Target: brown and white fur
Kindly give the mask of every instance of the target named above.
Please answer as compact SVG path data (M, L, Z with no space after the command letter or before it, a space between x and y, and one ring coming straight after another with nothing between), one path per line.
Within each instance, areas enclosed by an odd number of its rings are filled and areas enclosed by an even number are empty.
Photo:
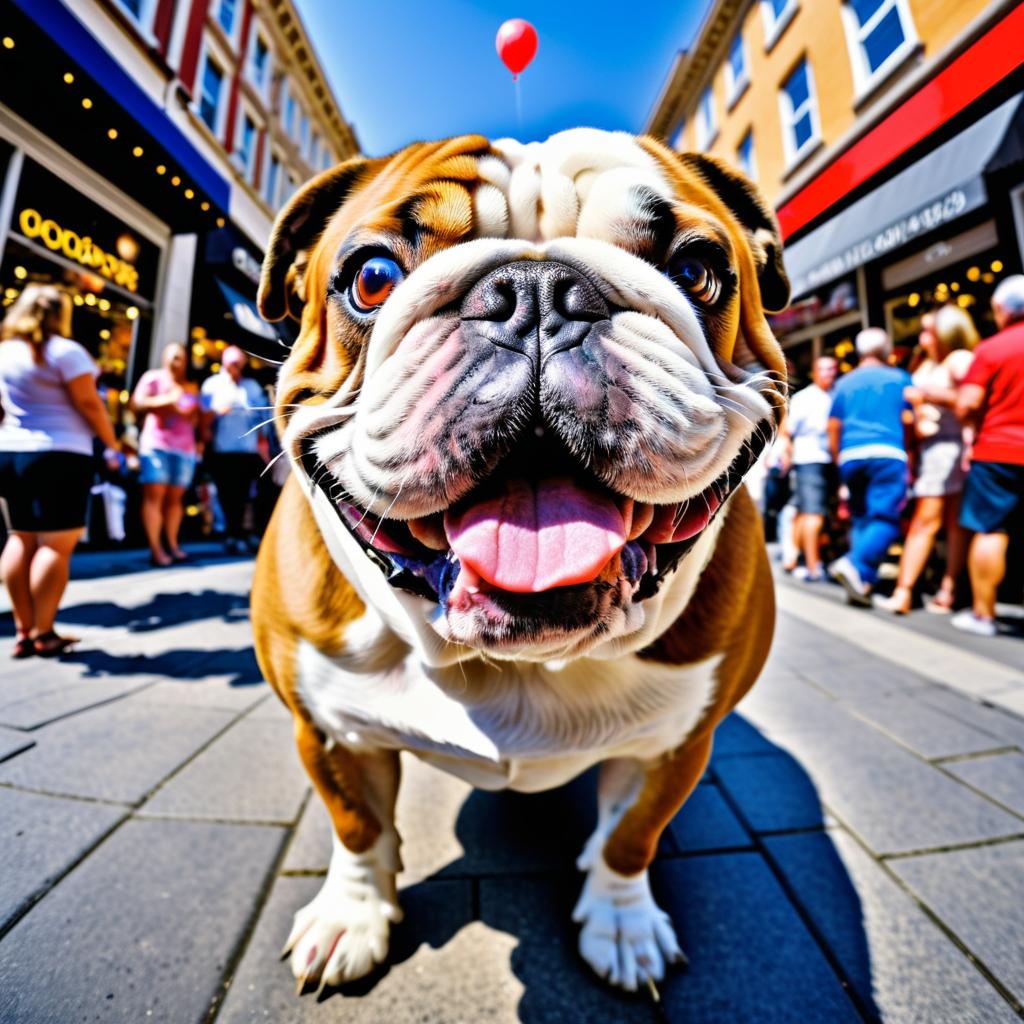
M666 963L683 958L670 921L651 896L647 874L661 832L695 786L708 762L714 728L754 682L770 646L775 606L757 515L738 479L776 425L784 394L783 361L763 314L786 305L787 290L774 218L749 182L709 157L676 154L649 138L579 129L527 146L470 136L410 147L387 159L357 159L319 176L296 195L278 219L264 268L259 302L268 320L292 315L302 322L299 337L281 372L276 417L293 470L261 548L252 597L257 653L265 674L294 715L298 752L334 822L334 848L327 880L314 901L298 911L287 946L298 983L336 984L362 976L386 956L390 923L401 918L395 884L400 845L393 818L402 749L484 788L543 791L600 763L599 824L577 862L587 874L576 910L582 955L599 974L628 989L662 977ZM638 517L667 509L677 517L710 495L723 502L686 550L647 544L650 555L672 554L655 587L631 577L616 555L592 582L531 595L488 593L458 581L444 601L393 586L372 549L382 528L421 532L524 449L535 459L557 449ZM473 289L496 269L530 261L566 267L600 294L601 324L576 348L545 360L512 358L481 345L471 314ZM392 254L406 276L372 316L356 315L346 297L352 261L371 251ZM689 284L706 264L718 284L697 294L668 275L683 252ZM338 513L341 502L376 525L371 534Z

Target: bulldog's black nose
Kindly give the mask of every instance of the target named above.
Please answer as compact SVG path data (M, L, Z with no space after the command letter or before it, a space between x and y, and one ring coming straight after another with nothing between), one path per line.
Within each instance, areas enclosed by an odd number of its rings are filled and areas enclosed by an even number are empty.
M595 323L610 319L609 307L594 285L582 274L565 264L557 262L524 260L497 268L476 283L463 299L460 314L465 326L497 345L529 356L539 366L555 353L580 345Z

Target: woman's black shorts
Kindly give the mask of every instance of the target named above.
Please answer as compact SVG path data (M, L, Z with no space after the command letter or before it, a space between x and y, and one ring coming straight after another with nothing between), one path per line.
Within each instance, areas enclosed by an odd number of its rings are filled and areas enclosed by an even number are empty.
M24 532L45 532L79 528L85 526L87 506L95 471L95 459L90 455L59 451L25 452L0 451L0 497L5 498L11 529Z

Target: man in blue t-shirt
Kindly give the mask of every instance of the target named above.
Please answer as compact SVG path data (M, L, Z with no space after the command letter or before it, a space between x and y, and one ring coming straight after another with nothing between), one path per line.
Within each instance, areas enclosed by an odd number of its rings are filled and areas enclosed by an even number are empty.
M870 606L870 592L887 549L899 536L900 515L907 496L907 440L912 421L904 390L912 384L909 374L886 363L893 346L888 334L880 328L869 328L858 333L856 343L860 366L836 384L828 424L831 450L849 494L851 521L850 552L829 565L829 573L845 587L850 603Z

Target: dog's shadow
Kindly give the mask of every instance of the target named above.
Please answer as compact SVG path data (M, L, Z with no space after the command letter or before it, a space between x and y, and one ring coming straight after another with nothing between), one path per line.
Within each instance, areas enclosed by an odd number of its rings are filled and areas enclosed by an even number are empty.
M655 898L671 915L691 963L686 970L670 969L656 1001L649 990L625 994L599 980L577 954L578 927L570 919L582 878L572 865L595 822L595 771L560 789L540 794L470 792L460 807L454 829L465 854L400 893L406 918L393 929L389 960L368 978L320 994L321 1002L369 994L425 944L440 950L473 920L516 939L510 966L523 988L517 1016L529 1024L638 1021L855 1020L880 1016L873 1002L870 954L858 895L826 828L814 786L799 763L734 714L722 728L724 750L664 835L651 875ZM779 808L781 829L755 832L744 813L744 804L762 780L772 789L769 799ZM465 972L484 971L498 982L489 952L482 948ZM448 826L439 813L437 831Z

